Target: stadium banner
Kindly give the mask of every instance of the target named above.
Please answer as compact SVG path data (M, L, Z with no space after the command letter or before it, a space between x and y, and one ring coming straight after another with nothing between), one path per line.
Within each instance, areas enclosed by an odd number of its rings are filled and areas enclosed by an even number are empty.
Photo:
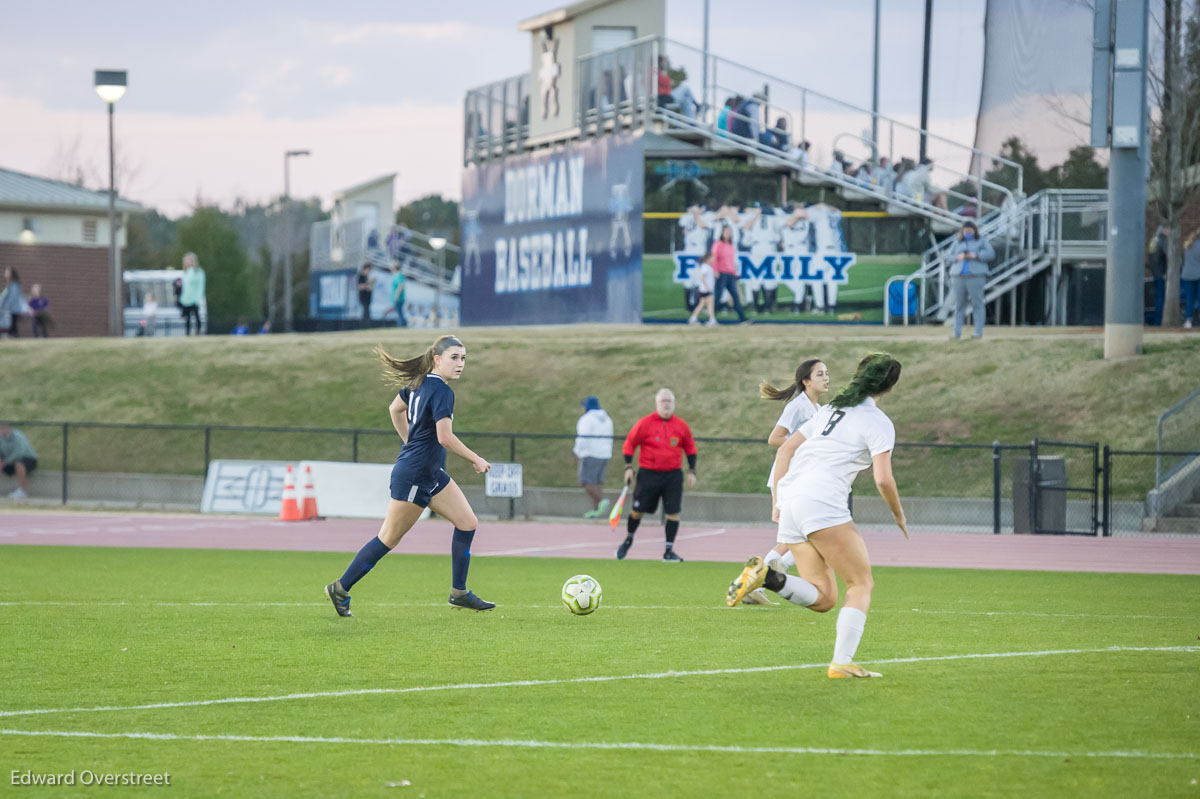
M593 322L625 323L642 321L642 291L644 147L641 133L606 136L534 154L467 166L463 176L461 324L468 325L500 325Z

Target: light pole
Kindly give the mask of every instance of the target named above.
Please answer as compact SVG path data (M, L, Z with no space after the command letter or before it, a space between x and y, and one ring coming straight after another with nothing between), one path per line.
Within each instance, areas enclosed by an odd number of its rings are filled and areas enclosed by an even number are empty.
M431 237L428 239L430 246L438 253L438 269L435 278L435 289L434 312L436 320L436 327L443 327L443 315L440 308L441 292L441 286L444 274L444 248L447 243L447 239L443 237Z
M283 208L285 227L284 267L284 291L285 295L284 308L284 330L291 333L293 327L293 295L291 262L292 240L292 231L290 207L290 177L289 162L292 157L310 156L310 150L290 150L285 152L284 165L285 190L283 200Z
M114 132L113 120L115 102L125 94L127 87L127 73L123 70L94 70L94 86L97 93L108 105L109 151L109 265L110 277L109 330L111 336L123 336L122 282L118 262L116 237Z

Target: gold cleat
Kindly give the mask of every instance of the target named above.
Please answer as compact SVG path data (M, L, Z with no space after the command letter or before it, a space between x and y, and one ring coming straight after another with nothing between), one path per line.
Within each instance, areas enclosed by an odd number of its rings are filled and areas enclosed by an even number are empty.
M883 676L879 673L870 671L854 663L844 664L831 663L828 670L828 676L830 679L853 678L875 678Z
M739 577L731 583L727 593L727 605L734 608L750 593L762 587L768 569L762 558L755 556L748 559L745 567Z
M778 606L780 603L770 600L767 596L763 588L759 588L747 593L742 600L742 604L772 606Z

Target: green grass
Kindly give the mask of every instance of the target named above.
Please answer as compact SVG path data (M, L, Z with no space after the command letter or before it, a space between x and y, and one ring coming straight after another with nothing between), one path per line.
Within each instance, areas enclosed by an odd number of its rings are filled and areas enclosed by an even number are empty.
M906 256L862 256L850 270L848 285L839 288L838 313L860 313L861 321L882 322L883 286L891 276L911 274L919 265L919 259ZM643 259L643 318L650 320L683 320L689 315L684 306L684 288L672 281L674 262L670 256L651 256ZM756 320L828 322L830 317L812 313L793 314L789 309L771 314L752 315ZM790 309L793 293L785 286L781 286L778 295L779 306ZM732 312L718 313L719 318L737 318Z
M454 686L448 690L1 717L3 730L183 736L176 740L1 735L5 772L171 772L171 796L414 796L437 797L814 795L948 797L1194 795L1200 734L1200 672L1197 651L1102 651L1109 647L1196 647L1200 589L1197 577L1003 572L881 568L859 661L916 658L916 662L879 664L882 681L829 681L819 666L830 658L836 614L819 615L794 607L725 609L721 592L737 567L715 564L480 558L473 564L471 586L501 607L483 615L445 608L449 566L445 557L392 555L354 590L355 619L337 619L320 596L320 586L345 567L346 554L4 547L0 615L3 711L133 705L309 693ZM568 748L193 740L200 735L555 742ZM591 617L573 618L557 603L560 584L576 572L590 572L605 586L604 606ZM599 743L874 750L901 755L587 748ZM667 674L658 678L471 688L462 684ZM961 655L1087 649L1085 653L953 660ZM1186 755L1178 760L1087 755L1106 751ZM88 796L96 790L76 786L54 794ZM403 779L413 783L404 793L385 786ZM785 668L766 672L730 671L761 666Z
M770 463L765 443L781 405L756 398L760 379L787 386L799 361L815 354L828 362L835 391L845 384L864 352L888 349L905 364L900 384L883 402L901 441L928 443L1026 443L1034 439L1108 443L1121 450L1154 448L1157 414L1195 389L1195 364L1200 362L1200 338L1167 333L1149 335L1145 355L1133 361L1106 362L1100 336L1083 330L988 329L984 342L949 343L941 327L885 328L870 326L725 326L714 331L683 326L581 326L465 329L459 331L469 349L467 372L456 385L455 431L559 433L568 438L518 442L516 458L525 465L527 485L574 486L571 442L582 396L597 394L621 433L653 408L653 393L662 385L676 391L679 413L700 437L746 437L750 444L700 444L700 490L759 491ZM0 351L0 405L6 417L26 420L356 428L378 431L359 438L359 459L384 463L394 459L398 443L385 411L392 396L370 351L377 343L400 355L419 352L431 343L431 332L387 329L333 334L160 340L61 339L8 341ZM71 469L201 475L204 467L204 431L72 429L69 438ZM988 496L991 453L907 451L896 454L901 495ZM211 458L352 459L350 435L213 431L210 444ZM1153 481L1153 460L1120 461L1113 476L1122 498L1135 497ZM61 466L61 428L26 427L45 470ZM493 461L509 459L509 440L464 436L465 442ZM469 480L458 459L450 458L452 474ZM620 481L620 469L608 470L613 487Z

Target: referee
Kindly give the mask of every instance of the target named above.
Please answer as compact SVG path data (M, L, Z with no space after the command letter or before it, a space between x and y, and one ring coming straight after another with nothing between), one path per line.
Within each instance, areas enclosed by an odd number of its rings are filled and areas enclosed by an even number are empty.
M675 395L665 387L655 394L656 411L640 419L628 433L623 448L625 463L624 481L627 486L635 482L632 461L634 453L640 446L637 477L632 508L627 523L627 536L616 552L617 559L624 559L633 543L633 538L644 513L654 513L661 497L666 515L665 531L666 545L662 560L666 562L684 562L674 551L673 544L678 530L683 488L682 454L686 454L688 461L687 486L692 489L695 485L696 448L690 428L684 420L674 415Z

